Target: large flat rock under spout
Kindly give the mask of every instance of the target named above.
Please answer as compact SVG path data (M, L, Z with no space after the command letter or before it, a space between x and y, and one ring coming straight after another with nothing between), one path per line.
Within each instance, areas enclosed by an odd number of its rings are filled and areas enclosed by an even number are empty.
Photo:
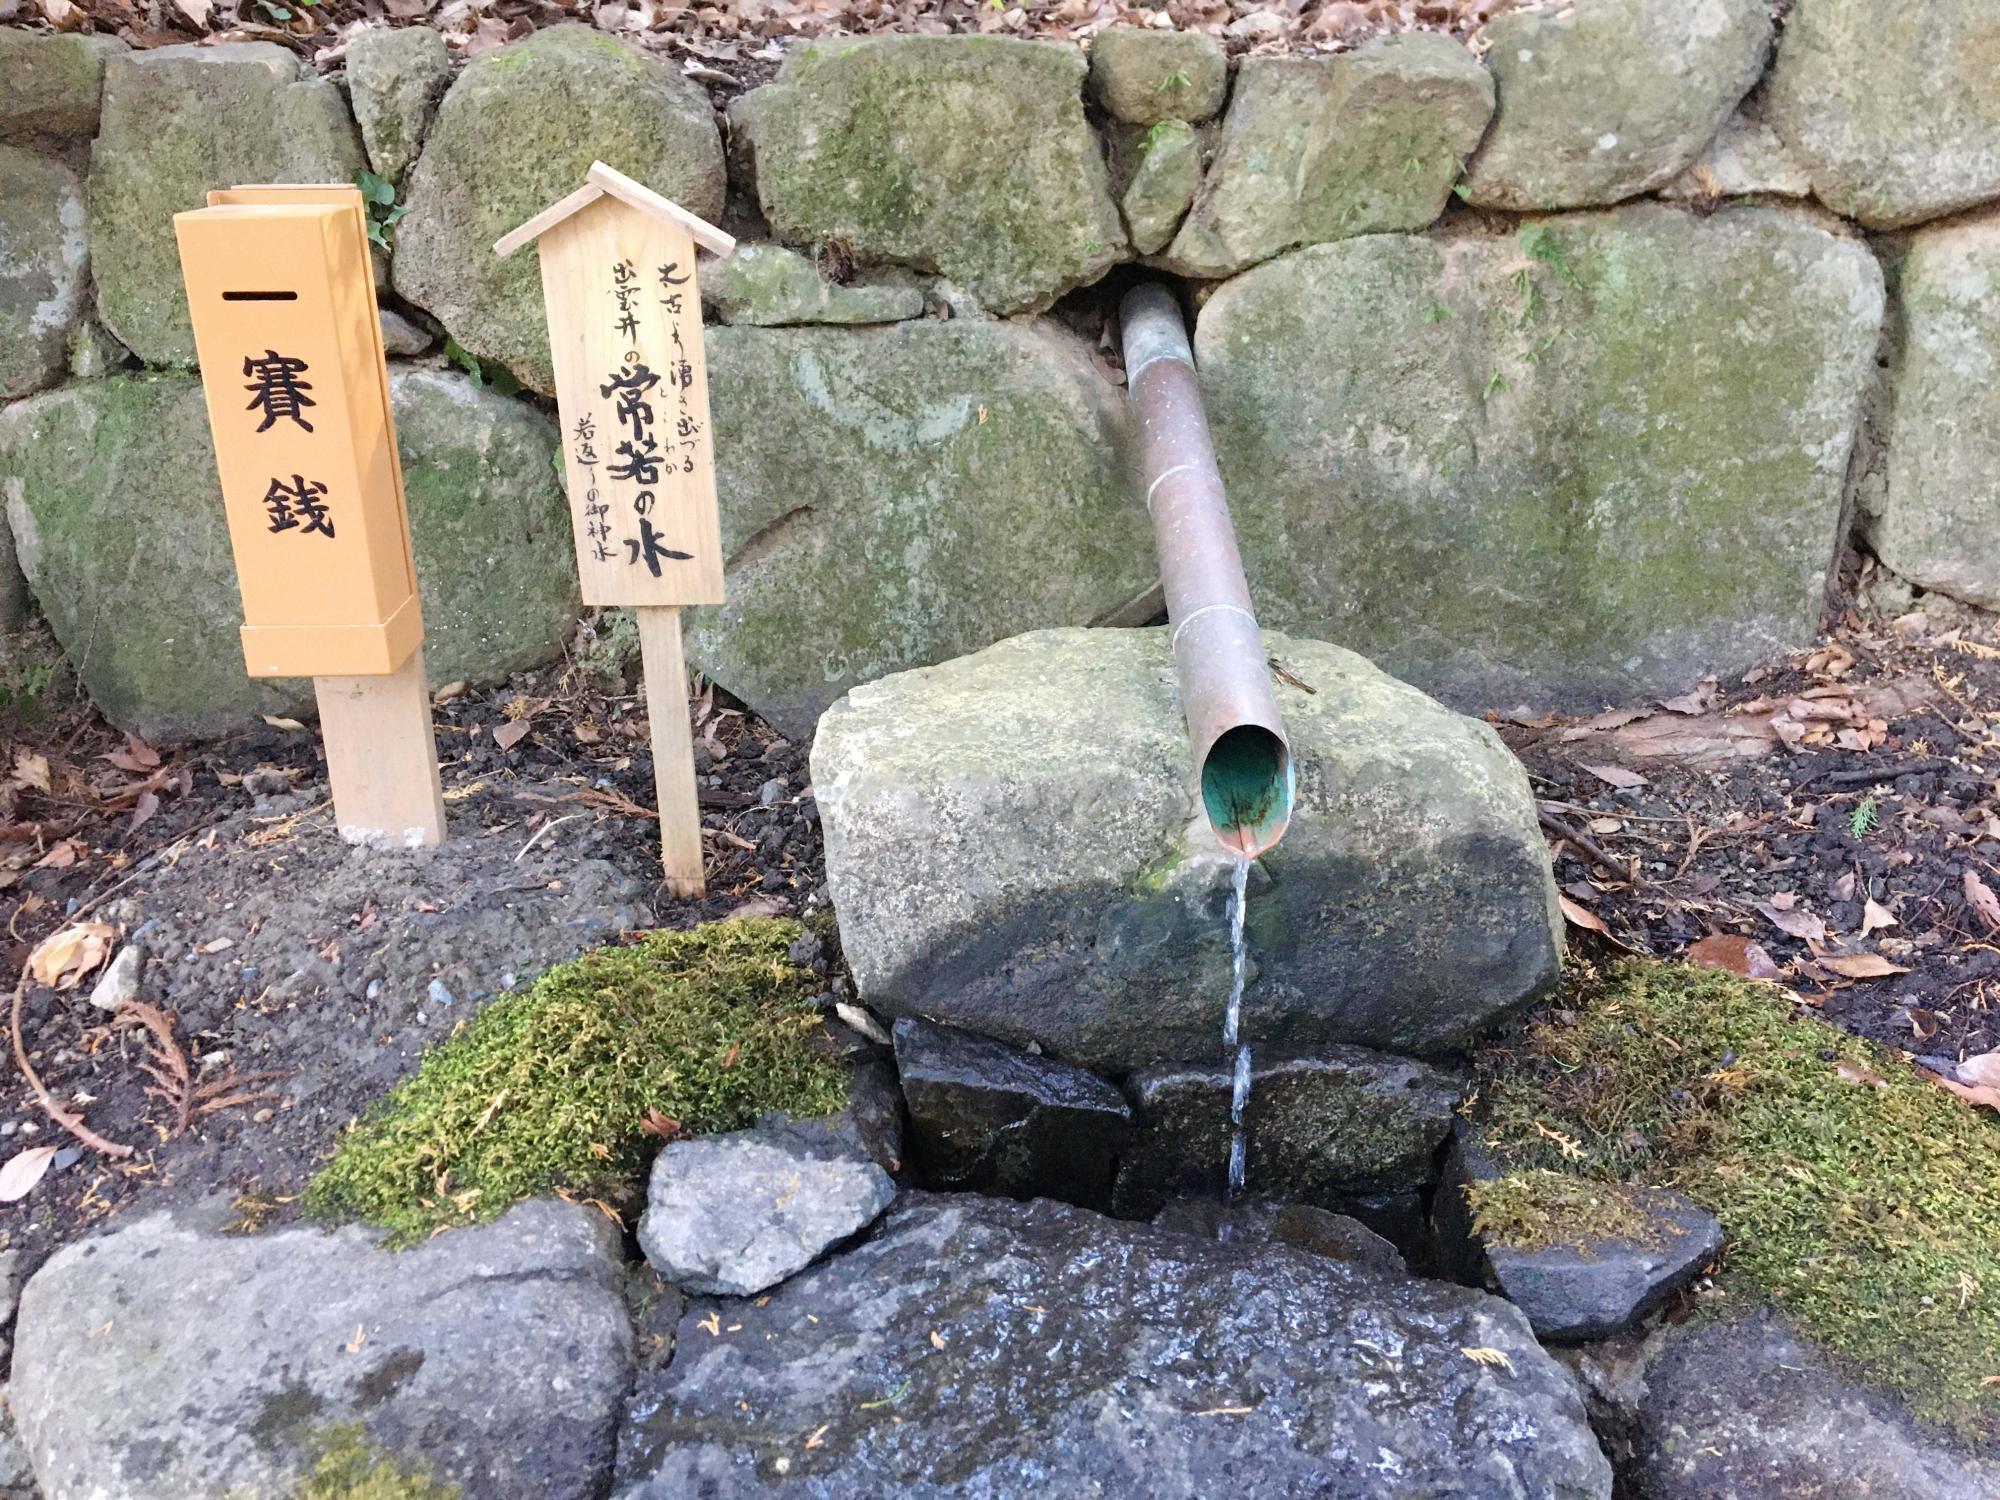
M978 653L857 687L821 719L811 765L826 836L829 886L860 998L884 1014L928 1016L1108 1072L1217 1054L1231 973L1226 914L1233 861L1204 823L1165 630L1067 630L1021 634ZM1251 1044L1300 1050L1337 1041L1420 1055L1450 1052L1550 988L1562 953L1557 896L1526 773L1487 724L1455 713L1340 647L1265 632L1299 784L1291 831L1251 872L1246 923L1250 966L1242 1033Z

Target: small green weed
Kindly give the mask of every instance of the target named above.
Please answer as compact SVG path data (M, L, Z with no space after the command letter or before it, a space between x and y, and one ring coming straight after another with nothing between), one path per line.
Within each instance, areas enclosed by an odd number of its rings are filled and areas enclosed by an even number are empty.
M475 385L491 387L498 395L509 396L517 394L525 387L505 366L483 361L448 336L444 348L445 357L464 371ZM562 473L560 454L557 458L558 471Z
M397 203L395 186L391 181L365 168L356 175L355 184L363 196L367 213L367 233L371 242L384 249L392 248L395 228L408 211L407 205Z
M1191 77L1183 70L1174 70L1165 74L1155 88L1155 92L1177 92L1191 87Z
M1865 798L1852 809L1849 819L1850 834L1857 839L1864 838L1879 825L1879 808L1874 798Z

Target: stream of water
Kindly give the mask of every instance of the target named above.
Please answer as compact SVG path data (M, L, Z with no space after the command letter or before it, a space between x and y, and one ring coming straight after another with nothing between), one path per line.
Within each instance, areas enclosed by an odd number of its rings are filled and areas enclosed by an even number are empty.
M1240 1040L1241 1008L1246 972L1245 908L1250 861L1239 858L1235 864L1228 915L1232 962L1232 978L1224 1025L1224 1045L1234 1053L1230 1141L1226 1197L1232 1201L1244 1188L1247 1162L1247 1142L1243 1119L1251 1088L1251 1055L1249 1045Z

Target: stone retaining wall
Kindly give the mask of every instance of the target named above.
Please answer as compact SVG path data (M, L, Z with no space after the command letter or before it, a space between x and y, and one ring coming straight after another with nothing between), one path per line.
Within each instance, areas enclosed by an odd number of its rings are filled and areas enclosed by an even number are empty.
M1987 0L1943 0L1888 18L1872 0L1798 0L1775 31L1764 0L1583 0L1497 19L1470 48L1438 34L1381 38L1341 57L1228 57L1206 36L1124 27L1077 46L970 36L820 40L724 109L667 61L583 27L556 27L458 65L428 30L364 32L329 79L268 42L134 52L102 39L0 29L0 399L0 496L33 604L7 565L0 610L40 609L109 716L147 734L215 730L300 696L236 670L235 609L169 216L220 183L388 177L407 209L379 266L435 675L487 679L556 653L576 614L534 257L495 260L491 242L605 160L737 231L751 248L705 274L730 602L691 621L696 663L795 733L853 684L1029 629L1127 618L1154 578L1147 522L1129 481L1129 425L1091 286L1133 261L1190 280L1204 379L1256 596L1270 624L1353 646L1458 705L1580 707L1676 690L1810 637L1830 567L1851 528L1913 584L2000 607L2000 11Z

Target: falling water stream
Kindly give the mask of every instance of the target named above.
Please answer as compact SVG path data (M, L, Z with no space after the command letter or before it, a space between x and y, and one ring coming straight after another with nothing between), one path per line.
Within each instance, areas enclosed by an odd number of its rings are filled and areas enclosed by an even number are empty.
M1244 1117L1251 1086L1251 1057L1249 1045L1240 1039L1241 1006L1246 974L1245 911L1250 860L1239 858L1235 864L1228 915L1232 962L1232 978L1224 1025L1224 1044L1234 1054L1234 1072L1231 1105L1231 1123L1226 1198L1232 1201L1246 1185L1247 1147Z

